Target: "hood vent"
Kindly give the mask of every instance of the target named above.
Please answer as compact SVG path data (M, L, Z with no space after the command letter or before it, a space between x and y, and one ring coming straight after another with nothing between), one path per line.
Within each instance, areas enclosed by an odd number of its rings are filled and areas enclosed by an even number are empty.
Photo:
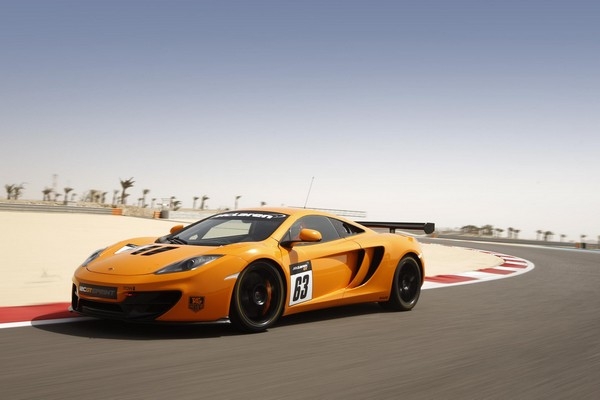
M167 251L172 250L178 248L175 246L166 246L156 245L152 245L150 246L144 246L141 248L132 252L131 254L134 255L138 255L149 256L153 255Z

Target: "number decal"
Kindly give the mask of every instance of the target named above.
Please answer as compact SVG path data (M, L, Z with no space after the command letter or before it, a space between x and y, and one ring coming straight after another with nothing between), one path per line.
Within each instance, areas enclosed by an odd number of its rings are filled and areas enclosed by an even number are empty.
M292 302L297 302L306 300L308 295L310 282L312 273L297 274L297 277L295 278L293 298L292 297Z
M290 265L290 276L291 280L290 289L290 299L289 304L290 306L313 299L312 298L312 286L313 282L312 275L312 267L310 261Z

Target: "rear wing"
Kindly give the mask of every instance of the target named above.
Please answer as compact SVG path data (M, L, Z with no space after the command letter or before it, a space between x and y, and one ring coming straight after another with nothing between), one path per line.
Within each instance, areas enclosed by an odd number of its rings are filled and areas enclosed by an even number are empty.
M396 229L403 230L421 230L428 234L432 234L435 230L435 223L422 223L400 222L381 222L369 221L357 222L357 223L363 226L371 228L389 228L390 233L395 233Z

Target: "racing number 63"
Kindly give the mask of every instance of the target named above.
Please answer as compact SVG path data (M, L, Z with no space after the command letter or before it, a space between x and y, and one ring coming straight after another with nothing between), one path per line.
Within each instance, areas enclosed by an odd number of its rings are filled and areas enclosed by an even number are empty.
M310 278L307 273L302 276L297 276L295 280L294 291L292 300L295 302L305 299L308 293L309 284L310 282Z
M291 280L292 287L289 305L292 305L307 301L312 299L312 270L310 262L304 262L304 263L292 265L290 266Z

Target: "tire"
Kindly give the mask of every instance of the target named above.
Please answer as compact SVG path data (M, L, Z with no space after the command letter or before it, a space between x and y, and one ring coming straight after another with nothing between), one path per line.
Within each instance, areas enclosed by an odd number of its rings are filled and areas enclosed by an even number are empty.
M261 332L272 326L280 317L284 309L285 291L283 280L277 268L268 262L259 261L251 264L239 274L232 297L230 308L230 321L236 329L246 332Z
M392 286L389 301L379 303L385 309L397 311L410 311L417 303L420 295L422 283L422 276L420 266L417 260L412 256L405 256L399 263L396 268L393 278Z

